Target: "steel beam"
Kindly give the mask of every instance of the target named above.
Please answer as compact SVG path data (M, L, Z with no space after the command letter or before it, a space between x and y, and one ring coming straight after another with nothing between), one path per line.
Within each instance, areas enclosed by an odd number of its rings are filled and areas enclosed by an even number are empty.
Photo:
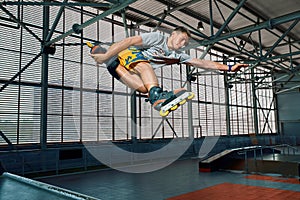
M226 28L231 21L234 17L239 11L242 6L244 5L247 0L242 0L235 9L230 15L228 18L222 25L218 31L213 37L214 38L216 38L220 36L225 28Z
M254 75L254 70L252 67L251 72L251 76L252 82L251 87L252 87L253 103L252 101L253 105L253 115L254 125L255 135L258 135L258 119L257 104L257 99L258 101L256 94L255 84L254 79L255 78Z
M224 78L225 88L225 102L226 108L225 106L226 114L226 132L229 137L231 134L231 124L230 107L230 102L229 85L227 81L228 79L228 75L226 72L223 77Z
M297 12L292 13L282 16L268 20L259 24L252 25L235 31L232 31L231 33L220 35L219 37L215 38L206 39L198 41L198 46L200 45L204 46L216 43L217 42L222 40L226 40L235 37L240 36L245 34L263 29L271 29L283 23L285 23L291 21L300 19L300 11L295 11Z
M166 18L168 14L167 15L167 11L165 11L163 15L161 17L161 21L159 21L155 28L154 27L153 32L158 31L156 30L160 27L158 26L161 26L163 20L165 20L165 18Z
M214 1L216 6L218 10L220 15L222 18L225 23L226 21L226 20L221 10L221 9L215 0ZM241 52L242 50L237 43L235 38L233 38L234 42L234 46L235 45L237 46L237 50ZM229 27L227 26L226 25L227 31L228 32L230 33L231 31ZM213 39L214 36L215 37L217 37L212 34L211 33ZM219 27L219 30L222 26L221 24ZM210 21L211 19L213 22L213 18L211 17ZM215 24L211 22L212 25ZM234 10L234 8L231 9ZM229 40L228 40L229 42L231 41ZM224 31L220 32L221 33ZM212 28L214 27L210 27ZM244 38L243 40L245 40Z
M127 37L129 37L128 26L127 25L126 18L126 14L124 8L121 12L122 20L123 18L123 23L125 31L126 38Z
M80 2L75 3L59 2L23 2L17 1L9 2L11 1L7 1L2 3L4 6L8 5L8 6L12 5L16 5L33 6L67 6L71 7L78 6L83 6L98 7L102 7L106 8L107 7L111 7L111 4L105 3L90 3L84 2L80 3Z
M273 45L264 56L263 58L267 58L267 56L269 56L278 45L287 35L297 24L298 23L300 18L298 19L296 19L292 24L282 35Z
M256 25L249 26L245 28L243 28L239 30L233 31L230 33L222 35L216 38L205 39L203 40L197 41L198 45L190 45L189 48L194 48L199 46L200 45L204 45L204 46L208 45L213 44L222 40L226 40L230 38L235 37L263 29L268 28L272 28L280 24L294 20L298 21L300 18L300 11L296 12L269 20ZM261 62L285 57L300 54L299 50L298 52L292 52L288 54L278 55L279 56L265 57L259 58L259 60L254 62L251 67L247 68L246 71L251 69L255 67ZM235 78L239 75L236 75L236 76L232 78ZM294 22L295 25L298 22ZM232 79L228 81L230 82Z
M180 10L192 5L202 0L193 0L191 1L190 1L174 8L166 11L166 12L159 14L154 17L158 18L163 16L163 15L172 13L172 12ZM149 18L149 19L142 22L135 24L138 26L146 24L152 21L153 20L155 19L153 18Z
M294 44L300 44L300 40L293 40L295 41L290 41L283 43L277 45L278 47L283 46ZM271 46L266 46L268 47L264 47L267 48L271 48ZM295 45L294 47L296 48ZM297 49L299 49L298 47Z
M173 18L183 24L196 32L198 32L198 34L200 34L204 36L206 39L207 37L207 36L199 31L199 30L195 28L189 24L185 22L177 17L171 14L168 15L172 17L173 17Z
M279 64L274 61L270 60L266 62L268 63L266 64L270 64L277 67L283 71L287 73L290 73L290 70Z
M296 89L300 88L300 85L299 85L286 89L280 90L274 93L277 95L285 92L286 92Z
M8 81L0 88L0 92L2 92L9 84L13 83L14 80L24 71L39 58L42 54L43 53L40 53L38 54L27 64L18 72Z
M293 52L279 55L270 57L268 58L263 59L260 61L264 61L278 59L283 58L291 56L299 55L300 53L300 51L295 51L297 52Z
M194 139L194 135L193 120L193 116L192 101L191 101L189 102L188 103L188 127L189 139ZM187 64L186 69L186 74L188 77L190 73L191 75L191 66L188 66ZM190 81L186 81L187 85L187 89L188 91L192 91L191 84L191 82Z
M272 60L280 58L284 58L286 57L300 54L300 51L296 51L298 52L292 52L285 54L283 54L276 56L269 57L267 56L271 54L267 54L262 57L258 59L260 60L254 61L256 62L251 65L253 66L251 66L244 71L245 72L253 68L259 64L261 62L265 62L269 60ZM298 23L299 19L297 19L293 24L294 25L296 25ZM239 74L238 74L234 77L232 78L236 78L241 75ZM300 19L300 11L299 13L299 17ZM281 41L280 39L277 41ZM274 46L273 48L275 48Z
M210 34L213 35L214 33L213 26L214 28L213 15L212 0L209 0L209 9L210 17L209 15L210 27Z
M44 149L43 150L47 148L47 135L48 107L48 74L49 56L47 53L43 53L42 56L41 77L41 102L40 109L41 107L40 124L40 141L41 149ZM44 6L46 7L43 7L43 28L44 26L43 33L43 39L45 40L49 34L49 25L50 21L49 20L50 13L50 9L48 6Z
M265 114L264 110L263 109L261 110L263 114L263 116L265 119L264 125L261 132L262 134L265 130L267 125L268 127L271 132L271 134L272 132L273 134L272 129L270 126L269 122L268 118L269 120L269 116L270 114L272 109L272 105L274 102L274 95L272 101L269 106L270 108L266 111L268 111L266 115ZM261 108L262 108L262 107L259 101L258 101Z
M199 58L200 59L204 59L204 58L213 46L212 45L208 45L210 46L207 46L204 50L202 54ZM187 76L191 76L197 67L193 67L189 72L187 75ZM184 84L183 83L182 87L186 87L185 86L188 82L188 80L186 80Z
M2 9L10 18L11 19L21 26L23 28L30 34L34 37L40 42L42 42L42 40L28 28L27 27L26 25L19 20L4 7L3 6L2 7L3 3L0 3L0 9Z
M84 23L80 25L76 26L76 30L73 28L65 33L66 34L63 34L46 43L45 45L48 46L54 43L59 41L64 38L72 34L82 30L86 27L102 19L107 16L123 9L129 5L138 0L127 0L129 1L125 1L122 3L114 6L110 9L89 20L88 20Z
M14 149L15 151L16 148L12 143L2 131L0 129L0 135L5 141L8 145L10 149Z
M51 38L56 28L62 14L64 10L65 6L63 5L59 8L61 9L59 10L54 22L53 23L53 24L50 31L49 32L47 36L45 41L49 41ZM67 3L68 0L64 0L64 2L62 3Z
M158 17L154 16L151 15L136 9L131 7L128 7L128 10L130 10L134 12L145 16L151 18L160 22L160 21L168 25L175 27L179 26L168 21L162 19ZM200 31L194 32L196 31L192 31L190 32L200 37L204 38L208 38L207 36L202 33L198 32Z

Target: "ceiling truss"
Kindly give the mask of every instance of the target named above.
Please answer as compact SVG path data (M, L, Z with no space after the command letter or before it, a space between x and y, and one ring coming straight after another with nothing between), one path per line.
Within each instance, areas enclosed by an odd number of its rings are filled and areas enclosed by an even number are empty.
M148 14L147 11L140 10L134 7L135 0L111 1L81 1L69 2L65 0L62 2L51 1L39 2L27 2L5 1L0 3L0 9L5 12L8 16L26 30L41 43L42 48L41 53L47 48L73 33L78 34L86 27L106 17L111 14L116 14L122 16L126 34L129 35L128 28L138 28L142 25L150 26L157 30L171 31L175 26L182 25L186 26L191 30L194 40L187 48L196 48L199 46L207 46L209 50L203 53L202 58L211 49L215 49L227 55L225 62L229 61L250 63L250 67L245 70L241 73L231 74L228 82L234 83L241 82L241 76L254 68L264 69L266 73L283 73L293 77L298 76L298 70L300 62L300 48L299 44L300 38L293 31L300 19L300 10L294 12L268 19L264 16L260 15L246 0L235 0L235 6L229 4L222 0L209 0L209 12L208 16L202 15L191 9L192 6L205 0L193 0L180 3L173 1L159 0L158 2L164 4L165 9L158 14L154 15ZM16 5L39 6L60 6L60 9L45 41L37 36L24 24L6 9L7 6L16 6ZM81 6L91 6L104 11L102 13L81 24L74 24L72 28L64 33L53 39L53 34L62 14L64 7L68 7ZM242 13L241 9L256 15L256 19L251 19L254 24L237 29L230 28L232 22L237 15L249 18ZM195 27L175 15L180 12L209 25L209 30L208 34L200 31ZM262 41L262 30L266 30L271 32L274 30L281 33L272 45L265 45ZM266 85L278 88L276 84L278 79L275 79L271 82L264 82L268 79L261 79L257 88L265 88ZM224 23L218 23L213 19L216 14L216 10L213 10L214 5L222 18ZM277 51L277 47L283 47L289 48L289 53L282 53ZM231 13L227 13L227 18L222 12L221 6L231 10ZM285 87L284 90L277 89L277 93L281 93L289 90ZM282 24L289 23L289 27L284 29ZM135 22L135 24L127 24L127 19ZM253 38L254 34L258 34L258 41ZM18 75L13 77L10 81L13 81ZM143 16L138 18L134 15ZM226 45L222 41L227 41ZM2 91L6 86L1 88ZM295 86L296 89L300 86Z

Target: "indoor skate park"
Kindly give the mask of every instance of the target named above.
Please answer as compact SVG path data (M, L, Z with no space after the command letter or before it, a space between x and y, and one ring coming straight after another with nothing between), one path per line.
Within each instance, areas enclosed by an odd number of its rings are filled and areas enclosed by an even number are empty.
M0 199L5 200L23 199L38 200L42 199L149 200L239 199L243 200L258 199L269 200L300 199L300 76L300 1L292 0L128 0L82 0L78 1L0 0ZM96 63L90 55L90 48L86 42L107 47L126 38L156 31L168 38L177 26L183 26L191 32L189 43L181 49L192 57L212 61L230 66L241 62L250 65L236 72L204 69L182 63L172 63L155 70L160 86L165 90L171 91L182 87L196 95L183 105L173 107L168 116L163 116L146 101L148 96L130 88L110 75L105 64Z

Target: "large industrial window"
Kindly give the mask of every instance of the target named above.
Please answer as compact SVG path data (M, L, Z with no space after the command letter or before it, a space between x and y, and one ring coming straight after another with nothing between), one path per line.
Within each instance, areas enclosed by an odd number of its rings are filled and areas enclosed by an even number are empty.
M170 125L159 116L158 112L152 109L149 103L145 103L146 95L134 92L110 76L104 65L96 65L94 61L89 55L89 49L84 45L86 41L99 41L110 43L121 40L127 36L122 25L122 18L110 15L105 19L89 26L83 30L82 34L73 34L56 43L56 53L49 56L48 74L47 143L116 140L129 140L132 136L132 106L135 105L136 135L138 139L162 138L183 137L188 137L188 106L179 107L177 111L170 114L169 119ZM34 62L30 63L40 51L41 47L40 43L36 38L21 27L11 22L7 24L2 20L0 24L0 72L0 79L1 87L23 68L28 68L0 93L0 129L13 144L40 143L40 133L42 60L40 56ZM197 95L192 102L192 109L193 127L195 137L220 135L228 135L228 125L232 134L252 134L255 129L254 118L255 108L258 118L259 133L275 133L275 110L272 91L263 89L257 90L254 100L251 83L235 83L226 95L225 76L218 72L206 71L196 68L196 79L191 84L192 91ZM38 6L10 7L11 12L19 17L25 24L37 37L42 38L43 28L43 8ZM70 29L74 23L80 24L100 13L95 8L66 8L53 36L56 37ZM156 70L159 81L163 88L170 90L181 87L187 81L187 65L172 65ZM211 50L205 59L221 62L223 54ZM59 7L50 7L50 26L54 21ZM202 46L189 52L192 56L199 57L203 51ZM150 28L141 26L134 34L138 34L152 30ZM0 144L7 144L4 140L0 139ZM226 98L227 96L229 108L227 110ZM1 18L6 14L1 12ZM132 99L137 101L132 105ZM229 126L225 120L230 120ZM256 101L257 106L252 105Z

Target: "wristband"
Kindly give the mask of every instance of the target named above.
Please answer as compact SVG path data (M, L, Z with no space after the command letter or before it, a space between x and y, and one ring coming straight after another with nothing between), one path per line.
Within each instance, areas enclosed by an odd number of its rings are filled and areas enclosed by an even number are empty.
M228 67L228 72L231 72L231 70L233 66L234 65L228 65L229 69Z

